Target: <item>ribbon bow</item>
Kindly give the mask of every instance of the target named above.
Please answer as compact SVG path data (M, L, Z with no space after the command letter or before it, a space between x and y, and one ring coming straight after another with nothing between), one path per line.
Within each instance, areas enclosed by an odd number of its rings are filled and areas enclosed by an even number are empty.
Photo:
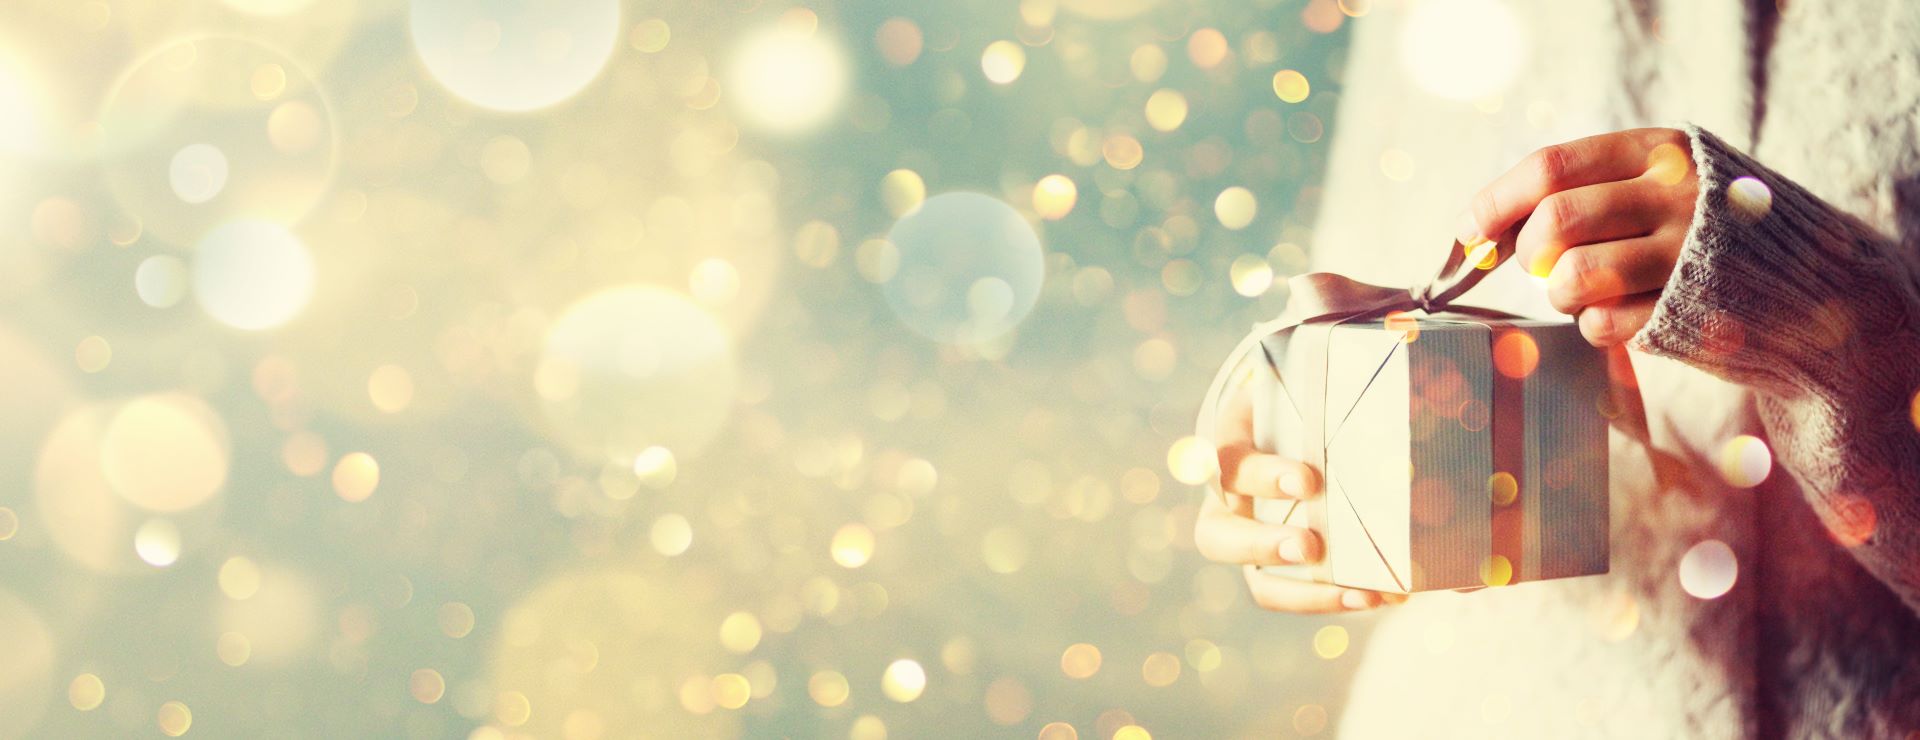
M1482 243L1470 246L1455 242L1446 261L1431 281L1410 289L1380 286L1325 272L1302 274L1289 279L1290 297L1287 308L1279 318L1258 324L1236 346L1210 384L1197 419L1195 437L1210 441L1216 432L1219 407L1232 376L1264 338L1310 322L1360 320L1417 310L1430 314L1449 311L1502 318L1512 317L1508 313L1475 307L1457 306L1452 303L1478 284L1484 276L1514 255L1512 240ZM1216 494L1225 496L1217 475L1211 485Z

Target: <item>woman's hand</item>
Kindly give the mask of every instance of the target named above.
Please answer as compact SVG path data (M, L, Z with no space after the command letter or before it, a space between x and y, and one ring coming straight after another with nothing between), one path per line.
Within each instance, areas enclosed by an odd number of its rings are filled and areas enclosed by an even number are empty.
M1676 262L1694 216L1698 186L1685 131L1651 128L1620 131L1539 149L1476 194L1458 229L1461 243L1472 247L1526 219L1517 237L1516 256L1527 272L1547 279L1548 297L1557 310L1576 316L1582 334L1596 347L1623 343L1645 325Z
M1318 471L1306 464L1255 450L1251 437L1252 408L1249 395L1243 391L1232 399L1222 411L1217 437L1222 487L1228 492L1224 503L1219 496L1207 495L1196 522L1195 545L1202 555L1217 562L1241 565L1254 602L1269 610L1298 613L1327 613L1360 610L1403 601L1406 597L1289 578L1264 572L1257 566L1316 563L1325 553L1321 538L1310 529L1259 522L1253 518L1253 498L1305 499L1320 494L1321 480Z

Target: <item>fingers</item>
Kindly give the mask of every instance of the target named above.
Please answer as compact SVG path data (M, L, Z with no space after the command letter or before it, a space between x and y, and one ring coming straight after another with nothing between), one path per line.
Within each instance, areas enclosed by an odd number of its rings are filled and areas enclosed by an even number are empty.
M1561 255L1547 276L1547 295L1555 309L1568 314L1575 314L1585 307L1604 300L1659 290L1664 287L1675 266L1678 252L1677 237L1668 234L1578 246Z
M1668 221L1673 199L1668 188L1649 179L1636 178L1579 187L1551 194L1542 199L1520 230L1515 245L1518 263L1531 274L1545 278L1565 251L1577 246L1652 234Z
M1320 476L1312 466L1275 455L1257 452L1249 443L1237 443L1219 450L1221 477L1225 490L1232 493L1269 498L1307 498L1320 491Z
M1658 298L1657 293L1642 293L1633 296L1604 300L1580 310L1577 317L1577 322L1584 337L1594 346L1603 347L1611 346L1625 342L1647 323Z
M1243 569L1251 596L1256 604L1268 610L1303 614L1337 613L1374 608L1389 603L1404 603L1406 596L1401 594L1389 594L1305 581L1265 573L1252 565Z
M1200 553L1209 560L1231 564L1282 565L1316 562L1322 557L1324 549L1318 535L1304 528L1263 523L1234 512L1213 497L1208 497L1210 503L1204 505L1196 523L1195 544Z
M1547 147L1532 153L1513 168L1489 184L1472 198L1468 212L1463 215L1457 236L1463 244L1474 244L1500 233L1533 212L1542 200L1555 193L1589 185L1633 178L1648 170L1648 153L1662 143L1685 143L1684 133L1667 129L1636 129L1592 137Z

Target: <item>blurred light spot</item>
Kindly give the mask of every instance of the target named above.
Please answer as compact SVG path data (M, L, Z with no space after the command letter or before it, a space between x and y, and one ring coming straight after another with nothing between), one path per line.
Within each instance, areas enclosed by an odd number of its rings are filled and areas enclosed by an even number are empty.
M882 675L882 691L888 698L901 703L912 702L921 696L927 685L927 677L923 668L918 662L910 659L898 659L889 664Z
M839 235L835 227L824 221L814 220L803 224L796 233L794 239L794 253L801 263L814 268L826 268L834 262L840 246Z
M1763 440L1751 435L1737 435L1723 444L1715 458L1716 468L1722 478L1728 485L1738 488L1751 488L1763 482L1771 472L1773 461L1769 447Z
M15 511L6 507L0 507L0 541L7 541L14 537L19 531L19 518Z
M551 433L588 459L630 465L643 449L662 445L682 455L699 451L720 431L734 404L737 374L730 338L715 317L679 293L635 284L595 293L570 305L549 328L534 380Z
M285 69L279 64L269 62L256 67L249 81L250 90L256 98L262 101L272 100L285 91L288 79Z
M629 35L629 44L636 50L649 54L661 52L671 41L671 27L664 19L650 18L641 21L632 28Z
M494 704L494 716L503 724L514 727L524 725L532 717L532 708L530 700L520 691L506 691L500 693L496 698Z
M816 33L805 33L784 26L765 29L741 39L729 63L726 88L748 124L776 133L801 133L821 126L839 111L850 87L849 66L841 49Z
M1506 586L1512 582L1513 570L1511 561L1503 555L1494 554L1484 559L1481 564L1479 570L1481 582L1488 587Z
M1338 0L1338 6L1343 14L1352 17L1361 17L1366 15L1370 11L1372 4L1372 0Z
M217 494L226 482L229 465L226 428L212 409L198 398L177 394L139 397L125 404L112 416L100 441L101 471L115 492L132 504L153 512L179 512L199 506Z
M1770 211L1772 203L1772 193L1764 182L1752 177L1740 177L1727 186L1727 200L1737 218L1747 223L1754 223L1765 217Z
M1135 49L1129 58L1129 69L1138 82L1150 84L1159 80L1165 73L1168 63L1168 59L1163 49L1155 44L1145 44Z
M1229 277L1236 293L1245 297L1258 297L1265 294L1271 287L1274 281L1274 274L1270 263L1264 258L1258 255L1243 255L1235 258L1229 268Z
M651 446L641 450L635 457L633 471L643 485L655 489L662 489L670 485L676 479L678 470L676 459L668 448L660 446Z
M1502 334L1495 342L1493 350L1495 368L1503 376L1514 379L1523 379L1529 376L1537 369L1540 359L1540 351L1537 343L1527 332L1511 330Z
M1660 184L1671 186L1676 185L1683 181L1691 171L1692 163L1684 149L1672 143L1661 143L1649 151L1647 158L1647 175Z
M1140 142L1133 137L1125 134L1111 134L1103 141L1101 151L1104 159L1113 168L1121 170L1130 170L1138 166L1143 161L1144 151Z
M1008 526L1002 526L991 529L983 535L981 547L983 560L988 568L995 573L1006 574L1016 573L1025 566L1030 548L1024 536L1018 529Z
M450 638L460 639L470 634L475 625L476 615L470 606L462 602L445 602L437 611L437 622L441 633Z
M1681 558L1678 573L1681 586L1688 594L1700 599L1714 599L1726 594L1736 583L1738 572L1737 560L1731 548L1724 542L1710 539L1695 543Z
M853 723L849 733L849 740L885 740L888 736L885 722L878 717L870 714L858 717Z
M380 471L378 462L370 454L363 452L352 452L343 456L337 461L332 474L332 481L336 494L344 500L351 502L364 501L374 493L380 481Z
M1195 31L1188 39L1187 49L1190 60L1200 69L1211 69L1222 63L1230 52L1229 44L1223 33L1216 28L1204 27Z
M199 242L194 258L193 286L197 302L212 318L233 328L254 331L276 327L289 321L305 307L312 296L315 278L313 261L305 245L284 227L268 221L236 221L215 229Z
M882 286L889 306L908 328L937 341L960 344L976 344L1000 337L1022 322L1037 302L1044 272L1043 253L1036 233L1020 214L998 199L971 192L950 192L933 197L895 223L885 241L898 247L900 260L898 272Z
M261 573L257 565L248 558L237 556L226 559L218 572L217 580L222 592L229 598L238 601L249 599L259 591L261 583Z
M229 175L229 166L226 156L217 148L208 144L193 144L180 149L173 157L169 166L169 181L174 194L184 202L191 204L205 203L215 197L225 188Z
M717 676L712 680L711 689L715 705L729 709L737 709L744 706L751 697L752 689L750 682L742 675L735 673L725 673Z
M1836 543L1844 547L1857 547L1870 541L1877 528L1877 509L1872 501L1862 496L1844 493L1835 493L1828 498L1827 526L1830 534ZM0 530L4 530L4 522L0 522Z
M1284 69L1275 73L1271 82L1272 89L1279 99L1287 103L1299 103L1304 101L1310 96L1311 86L1309 81L1304 74L1292 69Z
M479 162L482 173L492 182L503 185L511 185L523 179L531 168L531 151L523 141L510 135L498 135L487 141L481 148Z
M1060 663L1062 672L1071 679L1088 679L1098 672L1102 662L1102 656L1097 647L1086 643L1076 643L1066 648L1062 655Z
M155 308L167 308L178 304L187 292L187 265L181 258L171 255L155 255L142 260L136 269L134 279L135 290L142 303Z
M919 207L926 199L926 185L918 173L909 169L896 169L887 173L881 180L881 199L889 214L897 218L906 215Z
M1243 229L1251 223L1257 212L1257 200L1250 190L1240 186L1231 186L1220 192L1214 203L1214 211L1222 226L1231 230Z
M1035 186L1033 194L1033 205L1036 212L1043 218L1050 220L1060 220L1071 212L1077 200L1077 187L1072 179L1062 174L1050 174L1040 179Z
M1208 640L1197 638L1189 641L1185 647L1187 661L1195 670L1203 673L1212 671L1220 668L1223 656L1220 647Z
M1016 42L1005 40L999 40L988 45L982 55L981 67L987 80L996 84L1009 84L1017 80L1024 70L1027 58L1024 49Z
M1150 95L1145 105L1145 114L1148 124L1156 130L1164 132L1174 131L1184 123L1188 115L1189 107L1186 98L1177 89L1163 88Z
M875 539L871 530L863 524L851 523L843 526L833 536L830 548L832 558L838 564L848 569L858 568L866 564L873 554Z
M1154 652L1145 659L1142 669L1143 679L1147 685L1154 687L1163 687L1171 685L1180 678L1181 664L1179 658L1169 652Z
M444 696L446 689L445 678L437 671L430 668L423 668L415 670L411 675L409 682L409 692L413 698L423 704L435 704Z
M895 16L883 22L876 31L875 42L884 60L895 66L905 66L914 62L921 54L924 42L922 31L912 20Z
M181 536L177 527L166 520L154 519L146 522L135 532L134 547L137 555L147 564L157 567L167 567L177 561L181 550Z
M1410 7L1404 19L1400 36L1401 63L1417 87L1435 96L1462 101L1473 101L1499 94L1508 87L1528 56L1528 39L1509 7L1500 0L1431 0Z
M848 698L850 687L845 677L837 671L824 670L813 673L808 682L808 694L818 704L824 707L835 707L844 703Z
M1292 723L1294 730L1303 736L1311 736L1317 734L1325 729L1328 723L1328 712L1319 704L1304 704L1295 711L1292 717Z
M178 701L168 701L160 706L156 718L159 729L165 734L171 737L180 737L188 732L192 724L192 714L188 706Z
M1302 25L1312 32L1322 34L1331 34L1339 29L1347 17L1333 0L1309 0L1301 13Z
M230 667L239 667L245 665L251 658L252 649L251 642L246 636L236 632L227 631L221 634L216 643L216 655L222 663Z
M1349 636L1347 631L1344 627L1337 625L1326 625L1317 630L1312 639L1313 650L1321 659L1331 660L1339 657L1346 652L1349 644Z
M995 680L986 687L984 702L989 719L1002 726L1013 726L1023 721L1031 714L1033 701L1032 693L1018 678L1011 676L1003 676Z
M1506 506L1511 504L1516 500L1518 493L1518 484L1516 479L1512 474L1505 471L1499 471L1490 476L1488 485L1491 500L1497 506Z
M105 697L105 687L101 679L93 673L81 673L73 678L68 687L68 698L71 705L79 711L91 711L101 706Z
M964 636L958 636L948 640L942 647L941 654L942 664L952 673L964 675L972 672L977 657L977 650L972 640Z
M1628 638L1636 631L1640 621L1640 610L1638 601L1633 595L1623 590L1613 593L1605 599L1595 604L1595 625L1602 638L1612 642L1619 642Z
M752 651L761 642L762 630L759 620L750 612L741 611L730 614L722 623L720 629L720 640L723 647L732 653L744 654Z
M662 555L670 557L685 553L692 543L693 535L690 523L683 515L668 513L656 519L651 528L650 541L655 550Z
M392 364L379 366L369 376L367 387L370 399L375 408L384 413L398 413L410 405L414 397L414 385L411 374L404 368Z
M1113 733L1112 740L1151 740L1151 734L1145 729L1137 725L1128 724L1120 727Z
M282 448L282 461L291 473L300 477L310 477L319 473L325 468L329 456L325 440L312 432L301 431L289 436Z
M1390 148L1382 152L1380 159L1380 166L1383 174L1390 180L1404 182L1412 179L1415 169L1415 163L1412 155L1404 150L1396 148Z
M76 347L75 354L76 365L83 372L91 374L100 372L108 367L112 358L112 350L107 340L98 336L88 336L80 341Z
M622 27L618 0L415 0L411 5L409 28L414 47L430 75L456 96L487 109L522 112L546 108L574 96L596 78L612 54Z
M1056 721L1045 725L1039 730L1038 740L1078 740L1077 730L1070 724Z
M740 275L732 264L724 259L715 257L703 260L694 266L689 279L689 292L697 301L710 306L721 307L731 302L738 296L740 289Z
M1219 466L1216 449L1209 441L1190 436L1177 440L1170 446L1167 458L1168 469L1175 479L1187 485L1203 485L1217 476Z

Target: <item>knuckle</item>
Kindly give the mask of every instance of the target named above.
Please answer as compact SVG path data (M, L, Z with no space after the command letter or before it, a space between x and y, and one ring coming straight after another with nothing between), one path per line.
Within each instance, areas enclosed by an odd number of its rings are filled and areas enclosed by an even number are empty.
M1529 156L1530 166L1542 185L1549 191L1557 191L1566 178L1568 168L1571 162L1571 153L1565 145L1551 145L1537 150Z
M1555 308L1565 313L1572 313L1590 300L1592 259L1584 249L1573 249L1562 254L1554 268L1553 280L1548 290L1548 297Z
M1577 227L1582 211L1577 199L1563 193L1555 193L1544 198L1536 210L1536 218L1543 218L1547 222L1542 225L1549 242L1559 242Z
M1580 314L1580 323L1583 333L1592 344L1603 346L1613 343L1616 321L1615 312L1606 308L1588 308Z

